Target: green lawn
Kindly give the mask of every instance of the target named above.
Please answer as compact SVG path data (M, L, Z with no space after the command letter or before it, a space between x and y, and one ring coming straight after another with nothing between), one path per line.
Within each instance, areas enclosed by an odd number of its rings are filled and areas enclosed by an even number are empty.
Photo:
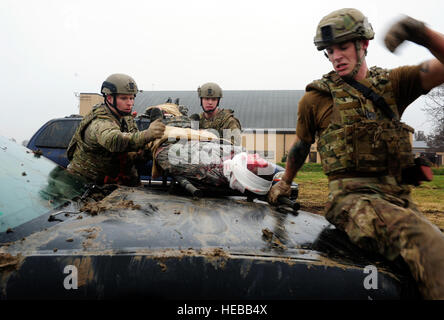
M414 200L420 207L424 212L430 212L439 211L444 217L444 175L435 175L433 181L424 183L418 187L414 187L412 191L412 195Z

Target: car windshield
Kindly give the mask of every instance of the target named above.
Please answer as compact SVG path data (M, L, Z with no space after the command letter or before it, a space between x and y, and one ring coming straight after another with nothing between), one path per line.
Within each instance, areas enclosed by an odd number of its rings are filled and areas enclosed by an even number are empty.
M63 168L46 158L4 137L0 137L0 232L6 231L38 217L59 206L67 201L83 194L86 190L85 183L80 177L74 176L69 173Z

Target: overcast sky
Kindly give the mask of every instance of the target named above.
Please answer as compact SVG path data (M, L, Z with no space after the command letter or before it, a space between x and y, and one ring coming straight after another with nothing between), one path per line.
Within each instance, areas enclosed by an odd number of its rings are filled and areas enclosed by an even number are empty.
M367 16L376 33L375 39L371 41L367 61L369 66L376 65L387 68L416 64L433 57L426 49L413 44L404 44L395 55L386 50L382 40L387 29L403 13L426 22L431 28L444 33L444 2L440 0L413 1L361 0L348 1L240 0L233 1L189 0L184 1L152 0L56 0L0 0L0 69L2 73L0 77L1 106L0 135L14 138L19 142L26 140L47 120L77 113L79 101L74 93L87 92L98 93L103 80L112 73L125 73L132 76L142 90L196 90L199 85L207 81L217 82L224 90L303 90L306 84L331 70L331 65L313 45L313 38L317 24L322 17L334 10L346 7L356 7ZM430 131L430 125L422 110L424 99L419 99L407 109L403 119L417 130Z

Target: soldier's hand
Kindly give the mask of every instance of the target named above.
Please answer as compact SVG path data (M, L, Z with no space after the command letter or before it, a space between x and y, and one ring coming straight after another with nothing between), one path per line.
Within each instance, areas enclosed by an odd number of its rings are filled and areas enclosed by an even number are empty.
M164 133L165 129L165 126L161 120L162 119L157 119L156 121L152 122L148 128L148 129L145 130L145 136L149 141L157 139L162 137Z
M426 34L426 27L424 23L408 16L406 16L391 27L387 33L384 40L386 47L393 53L399 45L406 40L411 41L420 45L427 47L429 38Z
M270 190L268 194L267 199L270 204L277 204L279 196L283 196L290 197L291 193L291 184L286 183L285 181L281 180L273 186Z
M128 156L129 161L133 162L131 163L142 162L144 159L143 154L144 156L144 151L143 149L139 149L137 152L128 152L127 156Z

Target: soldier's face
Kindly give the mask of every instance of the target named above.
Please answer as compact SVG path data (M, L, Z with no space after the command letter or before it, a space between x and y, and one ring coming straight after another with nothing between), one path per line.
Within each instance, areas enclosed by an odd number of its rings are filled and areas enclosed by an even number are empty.
M326 51L329 59L332 64L335 71L341 76L345 76L352 72L358 61L354 42L350 41L342 43L333 45L326 48ZM368 45L368 41L366 42L363 41L361 47L359 54L363 57L364 52Z
M130 94L118 94L116 98L116 106L119 111L126 113L130 113L134 104L134 95ZM109 96L111 99L111 104L112 102L113 96Z
M205 111L210 111L215 109L218 103L218 98L202 98L202 106Z

